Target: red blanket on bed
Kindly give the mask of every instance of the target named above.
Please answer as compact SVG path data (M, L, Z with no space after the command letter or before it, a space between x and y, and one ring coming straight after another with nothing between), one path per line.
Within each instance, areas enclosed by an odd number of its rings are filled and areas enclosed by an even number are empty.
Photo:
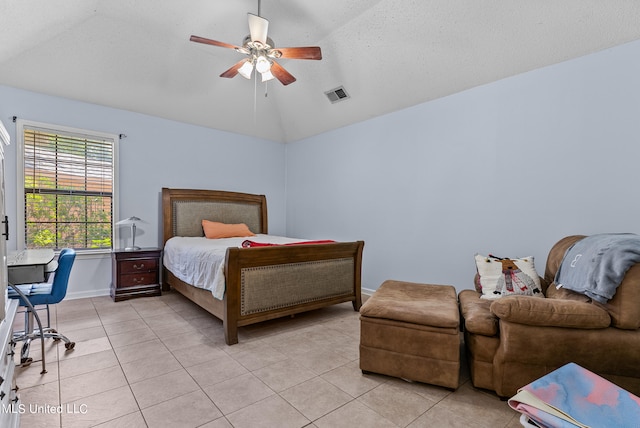
M330 240L317 240L298 242L285 244L263 243L256 242L254 241L246 240L242 242L242 247L245 248L260 247L289 245L314 244L320 244L333 243L336 241Z

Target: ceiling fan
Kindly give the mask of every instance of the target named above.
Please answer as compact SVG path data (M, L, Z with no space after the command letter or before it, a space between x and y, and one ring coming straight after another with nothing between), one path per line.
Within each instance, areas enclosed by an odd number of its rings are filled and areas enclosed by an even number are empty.
M248 56L235 64L230 68L222 73L219 77L232 78L239 74L250 80L254 68L261 75L262 83L277 78L284 86L295 82L296 78L275 61L277 58L295 59L322 60L321 47L294 47L276 48L272 39L267 36L269 21L260 16L260 0L258 4L258 15L248 13L248 21L250 34L246 36L240 46L192 35L190 41L222 47L234 49L238 52Z

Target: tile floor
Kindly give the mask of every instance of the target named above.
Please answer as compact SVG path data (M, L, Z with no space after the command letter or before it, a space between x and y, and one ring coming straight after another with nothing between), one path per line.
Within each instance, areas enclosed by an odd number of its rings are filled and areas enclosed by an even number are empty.
M36 360L29 368L18 368L17 380L23 405L21 427L202 427L211 428L234 427L332 427L518 427L518 415L494 395L471 387L465 367L462 374L463 383L456 391L379 375L362 375L358 365L359 319L351 304L343 304L284 319L271 321L240 329L240 344L225 346L221 322L176 293L167 293L159 297L149 297L114 303L109 297L63 301L51 315L59 330L77 343L72 352L50 340L46 344L47 373L41 376L41 355L39 342L33 342L30 355Z

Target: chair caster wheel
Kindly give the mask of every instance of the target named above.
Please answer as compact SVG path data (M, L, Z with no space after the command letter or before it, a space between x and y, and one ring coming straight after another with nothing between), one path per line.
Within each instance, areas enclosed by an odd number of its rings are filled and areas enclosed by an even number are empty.
M61 340L60 338L54 337L53 340L55 342L57 342Z
M30 366L33 361L34 360L30 357L25 358L21 359L20 364L21 367L26 367Z
M68 342L70 343L65 343L65 347L67 350L71 350L74 349L75 345L75 342Z

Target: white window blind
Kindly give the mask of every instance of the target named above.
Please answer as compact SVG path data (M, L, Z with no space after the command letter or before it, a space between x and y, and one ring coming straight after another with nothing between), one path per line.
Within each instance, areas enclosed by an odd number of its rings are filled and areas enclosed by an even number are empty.
M24 236L26 248L35 248L111 249L112 239L114 181L114 156L116 139L98 134L94 135L71 132L59 129L34 126L25 123L22 127L24 187Z

